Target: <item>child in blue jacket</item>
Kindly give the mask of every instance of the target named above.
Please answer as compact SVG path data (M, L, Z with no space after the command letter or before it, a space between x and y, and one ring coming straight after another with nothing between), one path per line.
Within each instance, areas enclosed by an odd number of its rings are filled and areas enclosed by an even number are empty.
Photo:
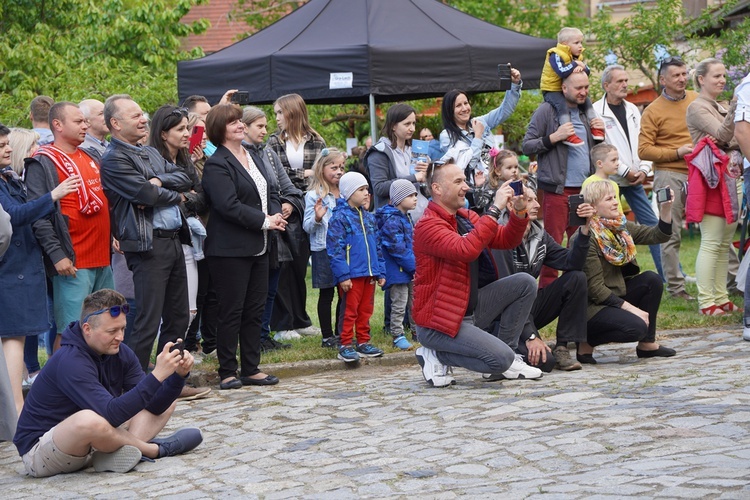
M346 362L354 362L359 360L360 356L371 357L383 356L383 351L370 344L370 327L369 322L374 306L375 282L381 286L385 285L385 275L383 259L377 243L377 226L373 215L367 211L370 200L367 180L361 173L349 172L342 176L339 182L340 197L328 223L328 231L326 237L326 247L335 281L339 287L344 313L341 323L340 344L338 358ZM356 328L356 344L354 333Z
M417 192L413 183L405 179L397 179L390 185L390 203L377 211L376 216L378 227L379 245L385 261L386 289L390 290L391 303L390 318L391 331L394 346L402 350L410 350L413 346L404 336L403 322L407 311L411 318L413 287L412 282L415 270L415 259L413 251L413 223L408 212L417 206ZM415 331L414 324L411 331Z

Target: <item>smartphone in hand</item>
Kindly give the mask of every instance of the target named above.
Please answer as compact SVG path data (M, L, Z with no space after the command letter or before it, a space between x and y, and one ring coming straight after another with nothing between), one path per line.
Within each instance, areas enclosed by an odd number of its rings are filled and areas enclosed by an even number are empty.
M507 91L511 89L511 63L504 63L498 65L498 76L500 80L500 91Z
M199 147L203 139L204 127L199 125L195 125L193 129L189 142L189 149L188 149L191 154L195 151L196 147Z
M586 219L577 215L577 209L580 205L584 203L584 198L582 194L575 195L571 195L568 197L569 217L568 226L580 226L586 224Z

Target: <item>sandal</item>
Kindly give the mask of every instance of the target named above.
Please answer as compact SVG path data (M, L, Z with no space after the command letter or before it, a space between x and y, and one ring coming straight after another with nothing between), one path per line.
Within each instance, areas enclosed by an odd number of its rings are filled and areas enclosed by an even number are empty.
M719 306L713 305L708 307L700 309L700 314L708 316L720 316L726 314L724 310Z
M724 304L717 306L719 308L726 313L743 312L743 309L732 302L730 301L729 301Z

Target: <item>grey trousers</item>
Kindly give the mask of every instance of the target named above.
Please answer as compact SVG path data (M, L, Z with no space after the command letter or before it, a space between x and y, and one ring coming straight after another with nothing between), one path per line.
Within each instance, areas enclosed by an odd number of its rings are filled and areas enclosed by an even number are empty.
M661 245L663 271L667 282L667 289L672 295L685 291L685 280L680 266L679 253L681 241L681 234L685 213L685 190L687 182L687 174L680 173L664 170L656 170L654 176L654 191L668 186L674 191L675 197L671 210L672 218L672 234L669 240Z
M406 284L395 284L390 287L391 307L390 329L391 333L394 338L399 336L404 335L403 321L407 311L409 311L409 317L411 318L412 301L413 291L413 282ZM412 323L412 331L414 326Z
M456 336L452 337L439 331L417 325L417 332L420 343L424 346L435 350L440 363L450 366L456 366L480 373L503 373L510 367L515 358L515 349L524 324L527 319L535 298L537 286L535 279L526 273L520 273L496 281L480 289L475 314L464 318ZM498 338L483 329L489 327L495 319L499 321Z

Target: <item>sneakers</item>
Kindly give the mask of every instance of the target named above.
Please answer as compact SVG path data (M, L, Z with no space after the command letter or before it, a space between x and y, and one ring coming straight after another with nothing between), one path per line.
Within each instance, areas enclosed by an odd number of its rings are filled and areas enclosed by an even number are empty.
M349 345L350 346L340 346L339 351L337 358L344 361L348 363L355 362L359 361L360 356L353 346Z
M563 144L568 146L575 147L580 147L584 145L584 143L577 135L573 134L563 141Z
M605 140L605 130L600 128L596 128L592 127L591 132L593 139L601 141Z
M274 340L281 341L287 341L291 340L300 339L301 335L297 331L293 330L283 330L275 333Z
M745 318L744 320L743 339L747 341L750 341L750 318Z
M198 446L202 441L202 435L200 430L196 428L181 428L173 434L164 438L153 438L150 442L158 445L159 449L159 458L178 455L190 451Z
M326 348L333 348L338 349L340 346L340 339L339 337L334 335L334 336L326 338L323 338L321 342L321 347Z
M133 469L141 460L142 455L139 449L133 446L126 445L111 453L106 453L97 451L93 454L92 461L92 465L97 472L106 472L125 473Z
M513 362L508 370L500 374L492 374L483 378L490 381L505 379L540 379L543 375L540 369L527 365L523 360L522 355L516 354Z
M297 329L296 332L301 335L304 336L318 336L322 334L321 329L313 325L310 326L302 329Z
M393 346L403 351L407 351L413 349L413 345L408 341L404 335L400 335L393 339Z
M196 387L185 385L177 399L185 401L200 399L206 398L212 389L208 387Z
M30 388L36 379L38 375L41 372L37 372L24 378L22 385L23 388Z
M573 371L582 369L582 365L577 360L573 360L567 347L567 346L559 345L561 346L554 347L553 352L556 362L555 368L564 371Z
M361 356L368 357L380 357L384 355L384 351L368 343L363 343L358 345L357 345L356 349Z
M290 344L282 343L277 341L270 337L261 338L260 346L261 352L268 352L270 351L288 349L293 346Z
M455 380L449 373L449 367L440 363L434 350L422 346L416 349L416 357L422 369L423 376L427 383L434 387L444 387L455 384Z

